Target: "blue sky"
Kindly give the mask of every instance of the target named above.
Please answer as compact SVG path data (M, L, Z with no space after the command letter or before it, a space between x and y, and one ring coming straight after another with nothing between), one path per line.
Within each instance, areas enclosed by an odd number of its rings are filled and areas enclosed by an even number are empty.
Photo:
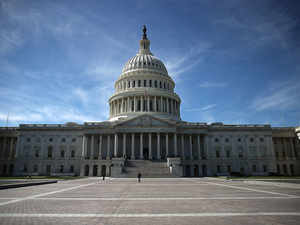
M300 126L300 14L300 2L296 0L285 1L277 0L228 0L224 1L214 0L167 1L157 0L117 1L111 0L87 1L0 0L0 126L6 126L8 116L8 126L14 126L24 123L62 123L73 121L81 123L85 121L102 121L108 118L108 99L113 93L113 85L127 60L136 54L143 24L148 27L148 37L151 41L151 51L164 62L170 75L176 82L176 91L182 99L181 112L182 120L197 122L223 122L227 124L270 124L274 126Z

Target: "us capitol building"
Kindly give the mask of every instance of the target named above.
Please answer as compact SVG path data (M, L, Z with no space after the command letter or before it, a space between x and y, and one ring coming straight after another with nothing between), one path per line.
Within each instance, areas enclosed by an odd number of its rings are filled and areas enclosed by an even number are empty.
M80 124L69 122L65 124L22 124L17 127L0 127L0 175L55 175L98 176L104 175L115 177L135 177L140 171L144 177L161 177L204 176L227 175L231 173L250 175L270 175L274 174L289 175L300 175L300 127L272 127L268 125L226 125L222 123L193 123L182 121L180 112L181 100L174 90L175 84L162 61L153 55L150 50L150 44L144 26L142 39L139 43L139 52L126 63L119 78L115 83L115 93L109 98L109 120L102 122L87 122Z

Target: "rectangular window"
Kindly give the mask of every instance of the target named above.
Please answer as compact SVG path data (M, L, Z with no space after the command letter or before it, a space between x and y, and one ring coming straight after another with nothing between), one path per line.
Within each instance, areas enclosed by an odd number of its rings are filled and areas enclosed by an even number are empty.
M230 158L230 151L228 149L226 152L226 157L229 158Z
M138 87L141 87L141 80L138 80Z
M220 152L218 151L216 151L216 158L220 158Z
M265 165L263 165L263 172L267 172L267 166Z
M144 80L144 87L147 87L147 82L148 81Z
M149 80L149 87L152 87L152 80Z
M256 172L256 165L253 165L252 167L252 171L255 172Z
M220 165L217 165L217 172L220 173L221 173L221 169Z
M229 164L227 167L227 170L230 174L231 172L231 166Z

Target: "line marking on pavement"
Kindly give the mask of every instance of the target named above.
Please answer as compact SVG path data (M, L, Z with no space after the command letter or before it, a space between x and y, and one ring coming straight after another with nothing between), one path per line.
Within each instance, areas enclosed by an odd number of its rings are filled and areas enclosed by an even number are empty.
M96 184L97 183L87 183L89 184L85 184L73 187L61 189L60 190L48 192L34 195L22 198L11 200L6 202L0 203L0 207L1 206L22 201L23 201L36 198L45 196L58 193L71 190L77 189L79 188L88 186Z
M212 182L204 182L207 183L215 185L227 187L236 189L245 190L256 192L266 193L268 194L279 195L283 196L292 197L296 198L299 197L299 196L287 194L275 192L267 191L256 189L249 188L237 186L234 186L223 184ZM205 181L200 181L203 182Z
M0 214L0 217L54 217L58 217L62 218L69 217L107 217L123 218L138 217L223 217L246 216L300 216L300 212L261 212L239 213L232 213L229 212L225 213L170 213L164 214L166 213L158 214L145 213L139 214L35 214L13 213L6 213Z
M43 200L64 201L159 201L180 200L249 200L270 199L299 199L300 197L295 197L271 196L267 197L260 196L256 197L171 197L167 198L161 197L152 197L146 198L148 197L132 198L100 198L75 198L77 197L69 198L64 198L66 197L58 198L35 198L32 200Z

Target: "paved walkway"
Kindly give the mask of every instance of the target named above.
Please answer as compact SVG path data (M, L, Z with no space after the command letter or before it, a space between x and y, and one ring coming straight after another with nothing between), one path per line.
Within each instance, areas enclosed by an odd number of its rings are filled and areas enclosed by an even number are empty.
M208 224L297 224L300 219L300 189L244 183L219 180L207 178L167 178L163 179L155 178L143 179L141 183L137 183L135 179L108 179L104 182L99 178L90 178L62 182L47 185L4 190L0 190L0 224L98 224Z

